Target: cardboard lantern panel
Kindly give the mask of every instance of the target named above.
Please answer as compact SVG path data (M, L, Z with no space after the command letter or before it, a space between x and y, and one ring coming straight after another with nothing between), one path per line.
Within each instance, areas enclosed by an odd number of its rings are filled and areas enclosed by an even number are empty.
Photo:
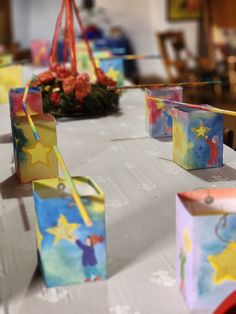
M10 53L0 53L0 66L6 66L12 63L13 61L13 55Z
M166 107L161 104L157 104L155 100L150 98L164 99L174 101L182 101L183 95L183 87L172 87L170 88L150 88L145 90L146 102L146 129L150 136L154 138L168 137L172 137L172 120L171 111Z
M49 58L50 44L48 40L43 40L39 39L41 40L32 40L31 43L31 55L32 63L36 66L44 66L48 65L49 61Z
M58 167L56 158L52 148L57 143L56 134L56 125L55 120L52 115L46 114L38 115L32 116L32 118L40 137L40 142L36 142L28 121L25 116L16 117L12 119L14 152L15 158L16 173L21 184L22 183L31 183L33 180L54 177L58 175Z
M206 111L200 110L189 109L173 109L173 160L182 167L187 170L194 169L221 167L223 163L223 115Z
M0 104L3 103L8 103L8 97L9 91L11 88L15 88L20 87L23 85L23 67L20 65L11 65L4 67L0 68Z
M86 226L77 207L73 202L73 200L67 190L66 184L62 179L58 178L34 181L33 186L36 215L36 231L37 245L42 273L47 287L52 287L98 281L106 278L106 252L105 219L104 194L98 186L91 179L84 177L75 177L72 178L81 197L81 200L92 222L92 226Z
M86 44L84 41L78 41L76 44L76 53L77 67L78 69L81 73L84 72L88 73L90 77L93 82L97 79L96 78L92 64L91 60L90 59ZM91 41L89 41L90 46L94 53L94 43Z
M25 114L22 107L22 102L25 89L25 88L21 87L23 88L10 89L9 93L10 111L11 117L20 116L25 116ZM36 87L31 87L29 90L27 97L27 102L28 108L30 115L40 115L43 113L42 102L42 97L40 88Z
M97 67L101 68L107 76L117 82L119 86L124 86L124 68L123 61L120 57L116 59L112 57L112 51L108 49L98 50L95 49L93 43L90 42L93 52L95 60ZM91 81L95 82L96 78L88 52L86 46L84 42L78 42L76 47L77 51L77 66L80 72L87 72L91 79Z
M195 311L206 310L213 310L232 292L236 290L236 201L236 189L210 189L179 193L176 200L177 260L177 279L179 287L190 309Z
M106 75L115 81L116 81L118 86L123 86L124 84L124 71L123 60L118 58L117 59L113 59L103 59L99 60L99 67L103 70Z

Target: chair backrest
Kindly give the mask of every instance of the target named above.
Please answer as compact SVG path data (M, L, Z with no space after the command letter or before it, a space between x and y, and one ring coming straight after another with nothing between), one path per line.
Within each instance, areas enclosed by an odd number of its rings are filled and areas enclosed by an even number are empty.
M165 67L169 81L174 81L175 77L181 75L187 68L187 62L182 57L183 52L187 50L184 35L182 31L169 31L165 32L156 32L157 39L159 43L160 52L162 57L163 63Z

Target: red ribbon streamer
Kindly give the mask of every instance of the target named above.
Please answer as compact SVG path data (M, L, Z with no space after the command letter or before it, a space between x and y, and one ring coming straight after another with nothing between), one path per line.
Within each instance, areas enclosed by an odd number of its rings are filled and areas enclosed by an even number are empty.
M67 60L67 56L69 43L68 32L68 28L66 23L65 23L66 25L64 34L64 38L63 53L63 65L65 66Z
M67 26L69 34L69 43L70 49L71 67L72 75L75 76L77 75L77 65L76 60L75 45L75 41L74 26L73 22L72 5L72 0L66 0L66 4L67 22Z
M73 5L76 17L81 30L82 36L84 41L86 45L90 60L92 64L94 71L95 74L98 81L99 81L99 73L98 69L96 65L95 58L94 58L92 50L86 35L85 29L84 29L79 13L79 11L75 3L75 0L72 0Z
M58 42L61 26L64 9L65 4L65 0L63 0L62 3L61 9L60 9L56 24L56 26L53 38L52 47L50 55L50 64L49 69L52 70L55 65L57 58L56 59L57 53L57 48Z

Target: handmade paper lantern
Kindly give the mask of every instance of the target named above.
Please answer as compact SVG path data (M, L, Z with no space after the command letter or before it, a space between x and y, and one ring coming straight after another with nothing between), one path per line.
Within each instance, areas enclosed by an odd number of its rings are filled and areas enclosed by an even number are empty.
M124 70L123 61L120 57L116 59L112 57L111 59L103 59L99 60L99 65L106 75L112 79L117 82L118 86L123 86L124 84Z
M14 153L15 157L16 173L21 184L22 183L27 183L32 182L32 180L54 177L58 175L58 167L56 158L52 148L56 143L56 126L55 119L49 114L42 115L38 115L32 116L32 119L38 132L40 137L40 141L36 142L30 125L26 116L15 117L12 119L13 135Z
M15 89L11 89L9 92L10 111L11 117L18 116L25 116L25 113L22 106L22 102L25 88L17 88ZM43 113L42 102L42 97L40 88L36 87L31 87L29 90L26 101L28 105L29 114L32 115L40 115Z
M172 137L172 116L170 111L168 107L163 106L163 104L157 104L155 99L165 99L175 101L182 101L182 97L183 91L182 87L172 87L168 88L149 88L145 90L146 100L146 129L150 136L154 138L165 137Z
M98 186L91 179L84 177L73 177L73 181L81 196L81 200L92 222L92 226L87 226L82 218L81 214L67 190L66 186L66 182L58 178L34 181L33 186L36 215L36 236L41 268L46 286L51 287L97 281L106 278L106 252L104 194Z
M10 89L13 88L21 87L23 83L23 69L21 65L10 65L12 66L8 66L0 68L0 103L7 103L8 101L8 94Z
M195 311L206 310L213 310L231 293L236 290L236 234L235 230L236 224L236 189L209 189L178 193L176 203L176 219L177 241L177 280L181 291L190 309Z
M49 61L49 55L50 45L48 40L33 40L31 43L31 55L32 63L36 66L44 66L48 65Z
M6 66L12 63L13 59L13 55L10 53L1 53L0 56L0 66Z
M48 70L38 74L37 78L34 77L30 82L30 86L38 86L42 88L43 108L45 113L51 113L55 116L99 115L117 112L119 109L119 95L116 91L108 90L107 86L115 86L117 83L107 76L102 69L97 67L93 52L86 35L75 0L62 0L62 5L59 12L52 44L49 61L49 66ZM91 83L91 79L88 73L77 70L77 65L75 43L75 37L73 19L73 12L81 29L81 34L83 38L96 79L96 83ZM65 12L64 39L63 37L64 48L63 52L65 57L62 63L58 58L58 51L59 35L62 28L63 16ZM67 57L69 57L69 64L66 64Z
M84 72L88 73L90 77L93 82L97 79L96 78L94 71L93 66L90 59L88 51L86 45L84 41L78 41L76 44L76 52L77 68L78 68L80 72ZM90 46L93 51L94 51L94 43L91 41L89 41Z
M204 168L221 167L223 162L223 115L211 112L200 110L196 110L182 107L178 109L173 109L173 160L182 167L187 170Z

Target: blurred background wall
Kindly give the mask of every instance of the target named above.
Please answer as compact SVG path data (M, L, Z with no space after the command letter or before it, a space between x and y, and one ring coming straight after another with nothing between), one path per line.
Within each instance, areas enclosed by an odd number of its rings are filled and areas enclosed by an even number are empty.
M97 5L105 8L111 19L113 25L122 27L129 37L137 54L154 54L159 52L155 32L170 29L184 29L188 47L194 54L197 53L197 35L198 21L169 22L167 18L167 0L111 0L96 0ZM21 43L23 47L29 46L32 39L52 39L52 37L58 12L60 7L61 0L11 0L12 4L13 40ZM143 60L138 62L140 70L143 75L150 74L157 74L162 77L166 77L166 73L160 60ZM78 5L81 2L77 1Z

